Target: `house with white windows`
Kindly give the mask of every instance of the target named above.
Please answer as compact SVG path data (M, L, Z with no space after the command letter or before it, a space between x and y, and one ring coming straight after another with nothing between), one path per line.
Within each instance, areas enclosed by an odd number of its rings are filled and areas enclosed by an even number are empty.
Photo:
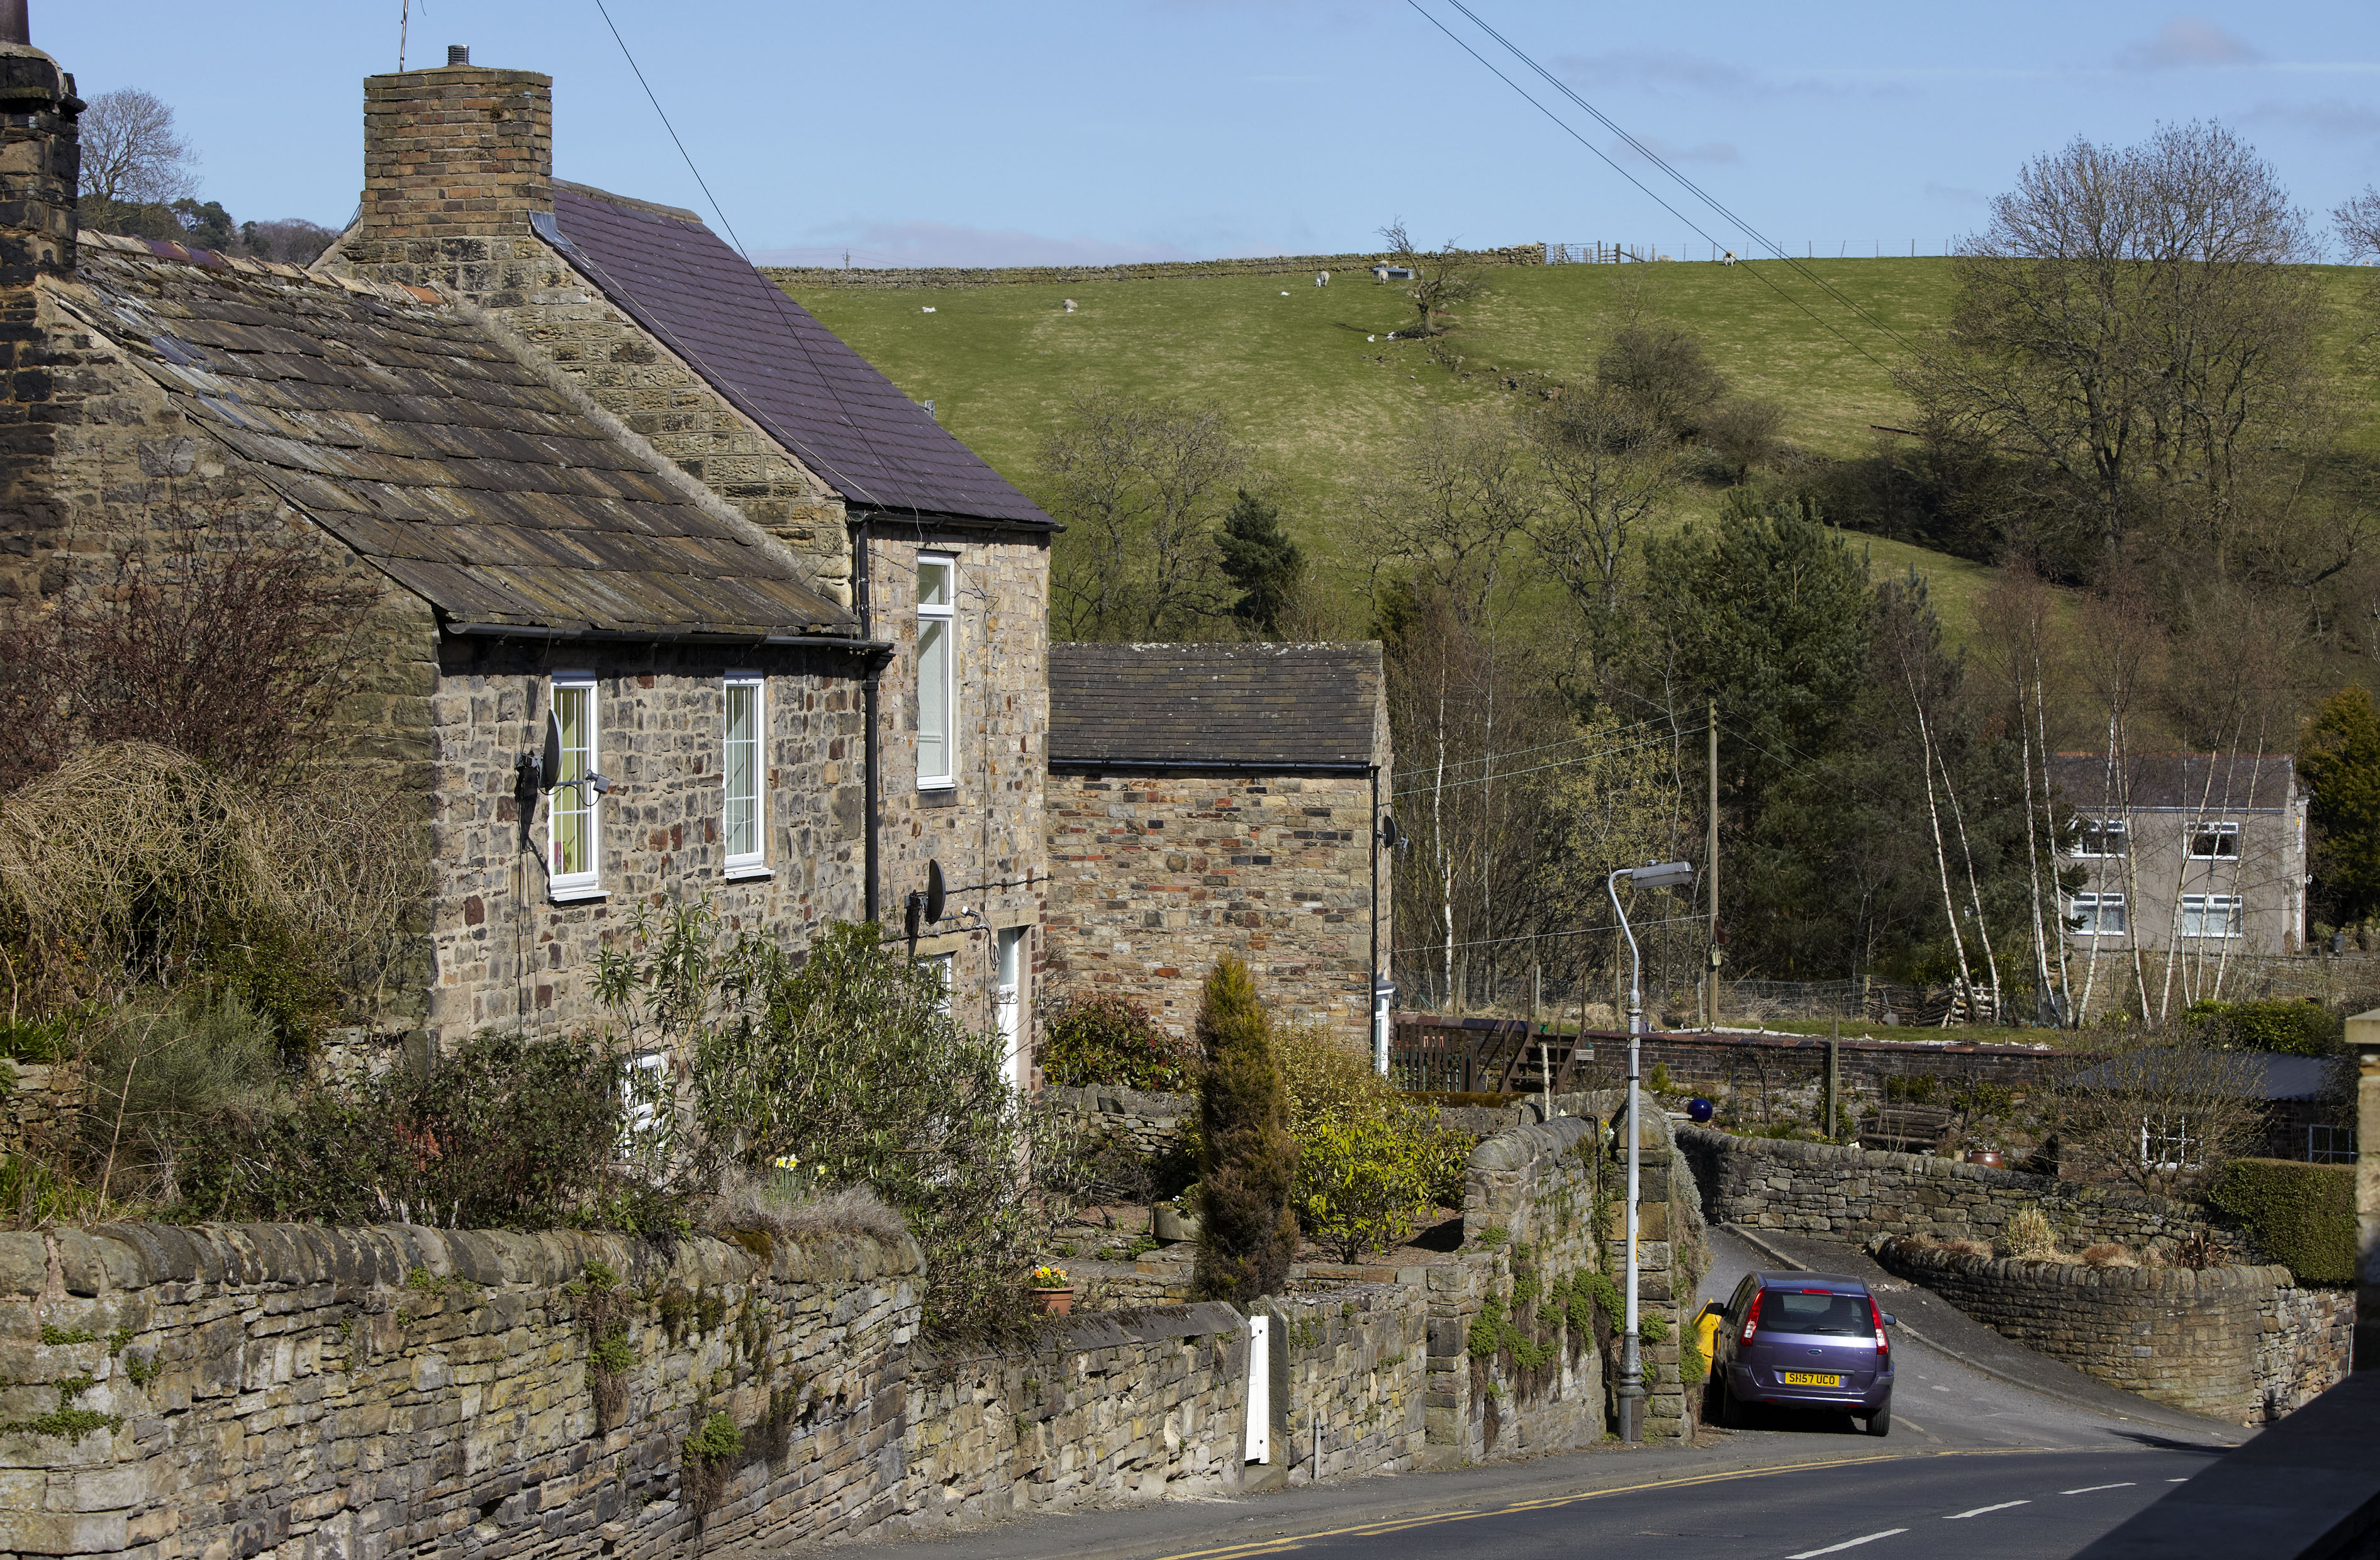
M2172 950L2205 957L2301 952L2306 930L2308 798L2288 754L2170 754L2111 756L2102 754L2062 754L2050 760L2052 784L2071 818L2061 877L2080 882L2061 894L2067 941L2072 951Z
M17 437L0 453L0 595L36 613L99 597L174 534L291 550L367 597L359 680L328 743L360 773L394 778L419 812L389 838L428 867L416 946L378 1033L435 1050L482 1028L561 1032L602 1022L597 964L638 917L677 903L709 904L724 937L753 931L797 951L828 921L874 919L945 978L958 1017L1010 1034L1013 1075L1025 1079L1044 889L1049 517L687 212L553 179L550 79L468 62L366 79L364 199L358 219L310 272L78 228L78 115L73 79L20 37L0 41L13 98L0 165L0 292L16 369L0 386Z

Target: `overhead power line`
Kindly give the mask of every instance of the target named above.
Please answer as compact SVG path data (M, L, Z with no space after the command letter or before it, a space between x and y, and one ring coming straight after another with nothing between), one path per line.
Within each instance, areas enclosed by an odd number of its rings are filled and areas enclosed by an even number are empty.
M1417 0L1405 0L1410 6L1541 114L1676 219L1713 246L1721 243L1708 230L1636 177L1431 13ZM1756 264L1744 261L1736 268L1746 272L1842 344L1883 369L1889 366L1820 316L1772 279Z
M1599 757L1615 756L1665 744L1706 730L1699 724L1676 732L1660 732L1632 743L1523 767L1450 780L1425 780L1391 792L1391 799L1455 790L1494 782L1549 769L1575 766Z

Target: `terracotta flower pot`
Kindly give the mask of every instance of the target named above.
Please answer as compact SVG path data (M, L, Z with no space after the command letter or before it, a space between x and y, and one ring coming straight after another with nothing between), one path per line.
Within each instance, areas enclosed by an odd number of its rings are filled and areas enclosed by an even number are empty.
M1998 1150L1970 1150L1965 1156L1968 1163L1989 1167L2006 1167L2005 1155Z
M1062 1316L1069 1314L1074 1292L1072 1287L1045 1288L1038 1288L1030 1289L1037 1313Z

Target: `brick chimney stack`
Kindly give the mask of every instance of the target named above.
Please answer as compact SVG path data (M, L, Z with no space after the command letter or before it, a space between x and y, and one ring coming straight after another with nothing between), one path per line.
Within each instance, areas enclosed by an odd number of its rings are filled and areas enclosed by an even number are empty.
M551 78L539 73L472 67L467 48L456 46L445 67L366 78L365 184L360 222L338 257L345 267L382 281L444 287L485 298L530 284L522 265L538 258L528 219L552 211Z
M30 42L26 0L0 0L0 289L28 288L40 274L71 275L75 270L79 168L78 116L84 105L75 94L74 78ZM13 320L18 307L11 301L5 309Z

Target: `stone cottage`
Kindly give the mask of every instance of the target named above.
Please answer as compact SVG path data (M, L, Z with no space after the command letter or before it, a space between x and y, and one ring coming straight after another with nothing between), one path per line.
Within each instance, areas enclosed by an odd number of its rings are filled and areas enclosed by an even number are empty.
M1215 959L1229 952L1246 961L1275 1013L1321 1022L1356 1045L1375 1046L1376 996L1391 950L1388 851L1378 840L1393 778L1379 645L1121 645L1060 643L1050 647L1050 732L1047 803L1051 881L1046 934L1050 988L1117 993L1145 1003L1171 1031L1185 1034L1196 1017L1200 984Z
M21 38L0 46L7 92L0 298L14 359L0 523L0 590L42 607L103 585L172 526L238 527L313 549L323 570L370 584L371 655L341 739L419 785L431 878L415 979L386 1026L446 1044L482 1026L562 1028L596 1019L595 957L637 908L693 900L795 947L831 918L901 917L934 864L951 890L944 918L916 926L915 953L942 965L962 1017L1029 1035L1029 986L1046 866L1040 822L1048 518L687 213L552 181L549 79L468 65L370 79L363 214L311 273L74 229L77 112L70 79ZM564 784L542 794L523 778L552 728Z

